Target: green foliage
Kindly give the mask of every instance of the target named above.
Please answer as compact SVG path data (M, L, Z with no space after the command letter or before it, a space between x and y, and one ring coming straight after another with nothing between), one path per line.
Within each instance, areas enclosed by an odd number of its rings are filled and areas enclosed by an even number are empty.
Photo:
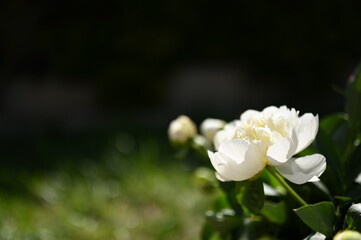
M115 148L113 144L108 145L109 150L96 160L86 160L82 162L74 160L73 164L67 163L48 173L40 173L23 176L17 176L17 180L28 191L26 195L19 189L15 192L10 192L4 188L0 188L0 239L7 240L27 239L32 240L52 240L73 239L86 240L109 239L120 240L133 239L147 240L152 239L166 240L197 239L200 234L204 214L215 195L204 196L192 185L191 174L184 165L177 162L169 155L163 152L157 139L151 138L147 140L139 140L139 147L126 154Z
M238 184L239 190L237 195L237 199L239 203L242 207L245 212L249 214L259 214L261 211L263 207L264 203L264 192L263 183L260 177L256 180L252 181L251 180L240 182Z
M318 149L326 158L327 164L327 168L324 174L323 178L327 185L331 187L331 192L335 194L341 194L343 186L343 179L341 175L342 173L341 155L331 137L323 128L321 124L316 140L316 145Z
M335 213L335 209L334 205L330 202L321 202L316 204L304 206L294 210L297 215L301 218L304 223L310 227L314 231L322 233L328 237L332 236L334 230L333 230L336 218Z
M316 145L318 149L326 158L328 167L325 174L323 175L323 179L328 187L329 186L332 193L340 195L341 194L345 194L345 192L354 181L356 177L361 171L361 165L358 164L359 158L358 154L359 148L359 142L357 139L357 133L353 127L351 121L346 114L338 113L336 114L332 114L325 117L320 121L320 126L316 141ZM361 106L359 106L360 110Z
M210 225L206 223L204 226L200 236L201 240L222 240L219 233Z
M322 118L320 121L319 126L326 134L331 135L339 126L347 121L345 114L341 113L334 113L336 114L331 114Z
M262 215L266 217L270 222L278 224L283 224L285 221L287 217L287 215L286 204L282 201L278 203L274 203L270 201L265 201L264 204L262 211L261 210Z
M228 232L236 227L240 224L241 220L239 217L235 216L235 212L230 209L224 209L218 212L214 212L210 211L206 213L206 219L209 225L214 229L222 234L228 233Z
M347 114L348 114L350 126L354 132L359 133L361 129L361 110L360 112L361 106L361 65L359 65L356 69L353 75L351 76L349 86L348 84L347 91L346 104L345 109Z

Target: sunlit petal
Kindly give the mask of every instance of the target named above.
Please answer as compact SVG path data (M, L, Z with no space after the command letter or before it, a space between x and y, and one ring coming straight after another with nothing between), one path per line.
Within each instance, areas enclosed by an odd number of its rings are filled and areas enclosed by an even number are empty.
M218 131L215 135L213 139L214 145L216 150L218 150L219 147L224 141L232 139L235 133L236 129L236 122L238 121L234 121L227 124L226 125L223 130Z
M208 118L202 122L200 126L200 130L203 136L205 136L209 141L213 141L213 139L216 133L225 127L226 122L222 120L218 119Z
M293 156L296 150L297 144L297 136L294 130L291 135L292 136L285 137L281 139L274 144L268 148L267 154L267 158L269 162L270 165L272 165L276 166L286 162L288 160Z
M306 147L310 145L315 138L318 130L319 121L317 115L315 116L310 113L307 113L300 117L300 123L298 133L298 144L297 148L296 153L298 153L305 149Z
M305 183L309 181L314 181L325 171L326 167L326 160L324 156L320 154L311 155L294 159L294 157L285 163L276 167L277 170L287 179L292 182L297 184L301 184Z
M264 169L267 162L263 160L264 152L265 147L260 144L249 144L242 140L236 139L224 142L220 147L218 152L214 153L209 152L209 156L211 160L211 162L217 173L216 175L219 180L224 181L240 181L245 180L254 176Z
M245 112L241 114L240 119L243 121L251 120L252 119L259 114L260 114L260 112L255 110L249 110L245 111Z

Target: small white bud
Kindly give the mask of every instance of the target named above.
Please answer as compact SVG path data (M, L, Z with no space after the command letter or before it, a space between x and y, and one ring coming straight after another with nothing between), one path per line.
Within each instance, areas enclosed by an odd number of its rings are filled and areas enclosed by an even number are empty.
M361 234L359 232L351 230L344 230L346 231L339 232L334 236L333 240L361 240Z
M197 134L197 131L195 123L188 117L184 115L181 115L176 119L171 122L168 129L168 135L170 140L174 143L184 143Z
M226 123L225 121L219 119L207 118L201 123L200 130L203 136L205 136L209 141L213 142L213 139L215 135L218 131L223 129Z

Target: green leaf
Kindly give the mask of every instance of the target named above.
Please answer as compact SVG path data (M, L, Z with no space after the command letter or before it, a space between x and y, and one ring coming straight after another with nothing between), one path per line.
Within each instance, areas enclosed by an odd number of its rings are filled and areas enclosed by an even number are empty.
M283 185L272 175L268 172L270 171L263 171L261 177L262 180L276 191L281 194L284 195L286 195L287 192Z
M351 197L347 196L334 196L334 199L336 199L342 202L348 203L346 202L352 202L353 199Z
M345 172L347 172L346 176L345 177L349 184L352 184L361 172L361 167L360 163L361 155L361 145L356 145L350 147L353 148L350 152L349 156L349 161L346 162L347 165L346 166Z
M359 204L353 204L348 210L345 219L345 224L344 224L346 228L354 230L361 231L361 203L357 203Z
M320 120L319 127L326 133L330 135L332 135L332 132L336 129L342 124L346 122L346 117L344 113L333 113L335 114L328 115L324 117Z
M220 211L224 209L228 209L232 207L231 206L228 201L227 196L224 192L221 192L215 199L213 203L213 205L212 209L215 211Z
M265 201L264 204L264 206L261 212L270 222L278 224L282 224L285 222L287 215L285 202L274 203L270 201Z
M312 182L312 183L319 191L321 193L330 200L331 200L332 202L333 198L329 190L325 184L321 181L315 181L317 182Z
M352 131L348 123L347 122L343 122L345 123L340 124L334 131L332 135L332 139L335 144L339 150L340 153L344 153L349 144L353 141Z
M229 182L219 182L219 185L223 192L225 193L226 197L228 203L231 207L236 213L236 215L240 215L243 214L243 210L239 204L236 195L237 197L239 187L239 183L237 182L231 181Z
M337 148L340 153L344 152L349 142L353 140L352 132L349 126L347 119L347 115L342 113L336 113L322 118L320 122L320 128L327 136L331 137L334 144Z
M201 240L222 240L218 232L214 229L207 223L205 223L201 232Z
M330 135L325 131L321 128L320 128L316 138L316 143L317 147L322 154L326 156L326 159L332 161L326 163L331 164L331 166L335 171L339 171L341 167L341 157L338 149L334 142L332 140L331 135Z
M340 195L344 192L342 192L344 179L340 175L342 171L341 157L338 149L328 133L321 128L320 128L316 138L316 144L318 151L326 157L327 164L327 168L325 172L322 176L322 179L326 184L331 192L331 193Z
M260 177L257 180L253 181L247 181L239 182L239 190L237 196L237 200L238 202L242 207L245 212L249 214L259 214L261 211L263 207L264 203L264 192L263 183Z
M354 72L354 73L350 78L350 84L348 85L346 93L347 93L346 98L346 112L348 115L351 128L357 133L360 131L361 127L361 110L360 112L361 106L361 64L359 64Z
M330 238L333 234L333 229L336 219L335 214L335 210L334 205L330 202L321 202L316 204L304 206L294 210L296 214L300 217L303 222L313 230L321 233Z

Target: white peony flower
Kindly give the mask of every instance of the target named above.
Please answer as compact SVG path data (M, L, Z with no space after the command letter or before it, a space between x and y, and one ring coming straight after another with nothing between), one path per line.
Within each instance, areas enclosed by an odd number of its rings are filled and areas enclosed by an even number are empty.
M176 119L171 122L168 129L168 135L170 140L175 143L184 143L194 136L196 136L197 132L196 126L192 120L188 117L184 115L181 115Z
M203 136L205 136L209 141L213 141L213 139L215 135L218 131L223 129L226 124L226 122L222 120L218 119L208 118L202 122L200 126L200 130Z
M285 106L278 107L270 106L261 111L249 110L245 112L241 115L240 119L227 124L224 129L218 132L214 138L214 144L217 151L214 153L209 151L208 154L215 169L217 178L221 181L240 181L248 179L258 174L268 165L274 166L280 174L290 181L297 184L301 184L312 181L319 181L318 177L323 173L326 168L326 158L320 154L315 154L298 158L291 157L300 152L310 145L315 138L318 130L318 116L307 113L299 117L299 112L294 109L289 109Z

